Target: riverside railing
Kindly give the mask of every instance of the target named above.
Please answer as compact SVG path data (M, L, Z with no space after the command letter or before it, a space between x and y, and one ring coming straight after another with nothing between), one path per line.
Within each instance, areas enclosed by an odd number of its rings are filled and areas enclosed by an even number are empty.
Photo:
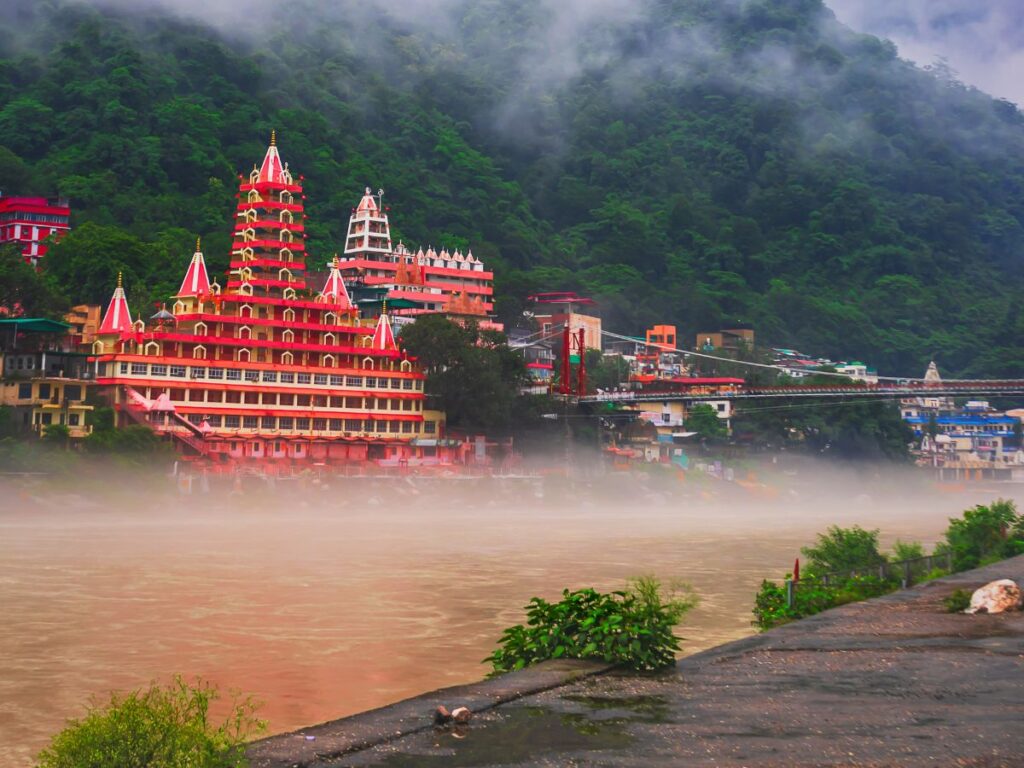
M877 576L882 582L899 575L902 590L910 587L919 575L931 573L940 563L947 572L952 572L952 551L947 551L940 554L935 554L894 562L885 561L875 566L827 573L814 578L789 578L785 580L787 608L793 607L797 590L800 584L818 584L827 588L833 584L840 584L853 578L871 576Z

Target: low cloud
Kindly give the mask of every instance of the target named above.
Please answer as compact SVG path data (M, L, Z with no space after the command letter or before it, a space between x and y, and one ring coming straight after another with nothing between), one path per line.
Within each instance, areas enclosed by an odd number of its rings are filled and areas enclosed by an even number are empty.
M1016 0L825 0L841 21L859 31L891 39L898 47L900 56L922 65L932 64L938 59L945 59L961 80L994 96L1007 99L1024 107L1024 13L1024 4Z

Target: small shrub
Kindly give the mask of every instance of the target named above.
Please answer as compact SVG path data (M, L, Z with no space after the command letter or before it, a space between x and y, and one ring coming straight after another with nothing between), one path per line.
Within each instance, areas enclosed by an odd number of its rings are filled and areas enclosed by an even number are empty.
M42 436L43 440L49 443L59 445L66 445L70 439L70 430L68 426L61 424L51 424L44 427Z
M949 571L945 570L945 569L937 567L918 577L918 583L922 582L929 581L949 575Z
M894 543L892 554L890 558L892 562L899 562L908 560L912 560L925 557L925 553L923 545L918 542L903 542L898 540Z
M1024 551L1024 521L1017 513L1013 501L998 500L987 506L979 505L965 511L961 519L951 519L945 535L945 543L952 556L954 572L976 568L983 563L994 562Z
M878 529L867 531L858 526L845 529L832 525L825 534L820 534L815 545L801 550L809 561L806 571L807 575L821 575L829 573L871 568L886 562L886 558L878 549Z
M265 728L265 723L254 716L257 706L251 699L234 699L229 715L222 724L215 726L209 722L209 706L218 696L216 688L200 681L192 685L177 677L173 683L165 687L153 685L146 689L124 694L112 694L109 703L104 706L91 708L83 719L71 721L38 757L38 768L196 768L240 768L248 764L244 756L245 742Z
M821 581L809 580L799 582L795 585L792 606L786 605L786 586L764 580L755 598L754 613L754 624L763 631L838 606L867 599L889 593L900 585L897 581L890 579L884 580L874 576L856 576L841 582L824 585Z
M664 592L659 581L650 576L631 580L626 591L601 593L591 588L573 591L564 590L562 601L551 603L535 596L526 607L528 623L505 629L497 649L484 661L492 663L494 674L517 670L534 663L556 658L598 659L638 670L653 670L672 664L680 644L671 630L698 601L690 588L684 585L675 585Z
M943 600L944 607L948 613L961 613L969 607L972 595L972 591L961 589L957 589Z

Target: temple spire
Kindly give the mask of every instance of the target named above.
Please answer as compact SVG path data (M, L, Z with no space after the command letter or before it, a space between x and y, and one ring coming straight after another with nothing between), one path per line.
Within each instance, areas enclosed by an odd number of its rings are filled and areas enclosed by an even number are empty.
M340 305L342 310L350 310L354 308L340 271L340 261L336 253L331 264L331 268L328 277L321 294L324 299Z
M206 295L210 293L210 284L203 254L201 250L201 241L197 236L196 248L178 293L177 297Z
M391 326L389 318L385 311L381 313L373 337L371 345L373 349L388 351L397 351L397 346Z
M119 271L116 287L98 331L99 335L130 332L132 321L123 286L122 275Z
M258 182L287 183L284 178L284 167L276 143L276 131L272 131L271 140L256 180Z

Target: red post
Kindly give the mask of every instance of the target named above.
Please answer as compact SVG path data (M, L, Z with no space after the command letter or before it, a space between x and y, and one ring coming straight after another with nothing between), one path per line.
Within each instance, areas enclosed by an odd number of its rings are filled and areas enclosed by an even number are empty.
M799 581L800 577L800 565L799 558L796 558L794 565L793 577L793 581Z
M567 395L571 393L570 377L571 375L571 332L567 323L563 328L562 351L562 370L558 390L560 394Z
M577 335L577 347L580 360L577 373L577 394L580 398L587 394L586 366L585 365L585 328L580 328Z

